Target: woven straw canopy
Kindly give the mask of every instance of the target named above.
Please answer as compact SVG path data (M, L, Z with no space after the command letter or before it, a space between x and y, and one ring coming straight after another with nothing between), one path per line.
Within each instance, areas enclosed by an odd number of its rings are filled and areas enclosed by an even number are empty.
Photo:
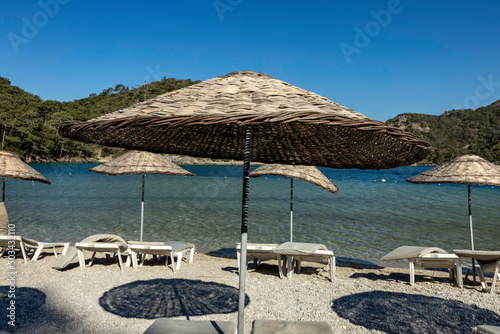
M26 180L30 180L37 181L49 184L51 183L48 180L34 169L25 163L20 159L11 153L6 151L0 151L0 177L10 178L14 178Z
M408 165L423 159L431 150L430 145L410 134L376 121L318 95L260 73L246 71L235 72L175 91L164 94L149 100L86 122L71 122L62 124L59 130L61 135L76 140L110 146L199 157L244 160L244 125L251 125L252 137L252 161L267 163L278 163L345 168L378 169Z
M433 168L407 179L408 182L417 183L451 183L500 186L500 166L492 163L476 155L463 155L443 164Z
M164 174L175 175L194 176L194 174L173 163L166 157L161 155L143 151L131 151L123 155L108 162L89 169L90 171L104 174L113 175L142 174Z
M299 179L310 182L327 190L332 193L337 193L338 189L323 173L313 166L292 165L272 164L267 164L259 167L250 173L250 177L257 177L265 175L272 175L289 177L295 179Z

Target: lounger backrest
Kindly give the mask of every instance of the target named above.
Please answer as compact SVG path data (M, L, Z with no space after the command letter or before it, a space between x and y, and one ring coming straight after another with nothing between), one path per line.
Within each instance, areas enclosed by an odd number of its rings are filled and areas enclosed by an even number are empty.
M8 229L9 221L7 212L4 201L3 203L2 201L0 204L0 235L7 235L8 233Z

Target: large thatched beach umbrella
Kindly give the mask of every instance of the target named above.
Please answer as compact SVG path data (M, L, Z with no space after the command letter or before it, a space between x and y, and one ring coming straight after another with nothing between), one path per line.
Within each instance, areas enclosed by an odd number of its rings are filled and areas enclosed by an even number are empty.
M337 193L338 189L319 169L313 166L292 165L274 164L264 164L250 173L250 177L257 177L267 175L284 176L290 178L290 241L293 242L293 179L300 179L314 184L333 193Z
M0 176L3 180L2 202L5 202L5 178L14 178L26 180L38 181L44 183L51 184L48 180L33 168L25 163L20 159L13 154L6 151L0 150Z
M143 241L144 204L145 182L145 174L161 174L187 176L192 176L196 175L188 171L172 162L166 157L162 155L143 151L131 151L112 160L92 168L88 171L110 175L119 175L142 174L142 187L141 210L140 241Z
M143 150L203 157L244 160L244 166L241 232L241 268L245 267L248 222L248 204L250 161L321 166L336 168L380 169L407 165L423 159L431 150L429 144L418 139L413 135L371 119L318 95L260 73L246 71L235 72L175 91L164 94L122 110L85 122L70 122L60 126L60 132L63 136L85 142ZM240 291L238 315L238 332L244 333L245 270L240 273Z
M416 183L455 183L468 185L468 202L469 224L471 249L474 250L474 242L471 203L471 185L487 185L500 186L500 166L492 163L476 155L463 155L443 164L423 172L406 180L409 182Z

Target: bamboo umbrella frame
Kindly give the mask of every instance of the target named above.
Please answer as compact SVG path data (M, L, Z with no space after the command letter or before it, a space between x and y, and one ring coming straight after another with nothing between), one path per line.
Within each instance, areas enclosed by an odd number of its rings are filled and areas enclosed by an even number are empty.
M409 165L425 158L432 149L430 144L409 133L374 120L316 94L273 78L268 75L251 71L234 72L174 91L86 122L66 122L60 126L59 133L68 138L97 144L163 153L180 154L198 157L243 160L243 175L241 234L241 268L245 268L248 222L248 205L250 162L293 164L342 168L379 169ZM244 333L245 269L240 272L238 316L238 333Z

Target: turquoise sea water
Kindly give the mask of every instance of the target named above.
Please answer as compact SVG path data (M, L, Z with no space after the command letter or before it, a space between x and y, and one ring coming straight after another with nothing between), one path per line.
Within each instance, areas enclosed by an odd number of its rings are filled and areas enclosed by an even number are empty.
M335 195L319 187L304 181L294 181L294 241L301 242L323 243L339 257L353 258L378 263L381 256L401 245L437 246L450 251L459 248L470 248L467 200L467 186L451 184L418 185L407 183L406 179L431 167L418 166L377 171L371 170L341 170L319 168L341 190ZM44 175L52 184L10 179L6 180L6 205L11 223L16 224L16 233L44 241L79 241L92 234L105 233L118 234L126 240L139 240L142 183L140 175L112 176L93 173L87 170L98 164L31 164L34 168ZM181 240L194 242L200 252L234 248L240 237L241 211L242 166L182 166L198 176L190 177L162 175L146 175L144 240ZM270 177L251 178L248 242L281 243L289 240L290 178ZM472 186L472 206L476 249L500 250L500 187Z

